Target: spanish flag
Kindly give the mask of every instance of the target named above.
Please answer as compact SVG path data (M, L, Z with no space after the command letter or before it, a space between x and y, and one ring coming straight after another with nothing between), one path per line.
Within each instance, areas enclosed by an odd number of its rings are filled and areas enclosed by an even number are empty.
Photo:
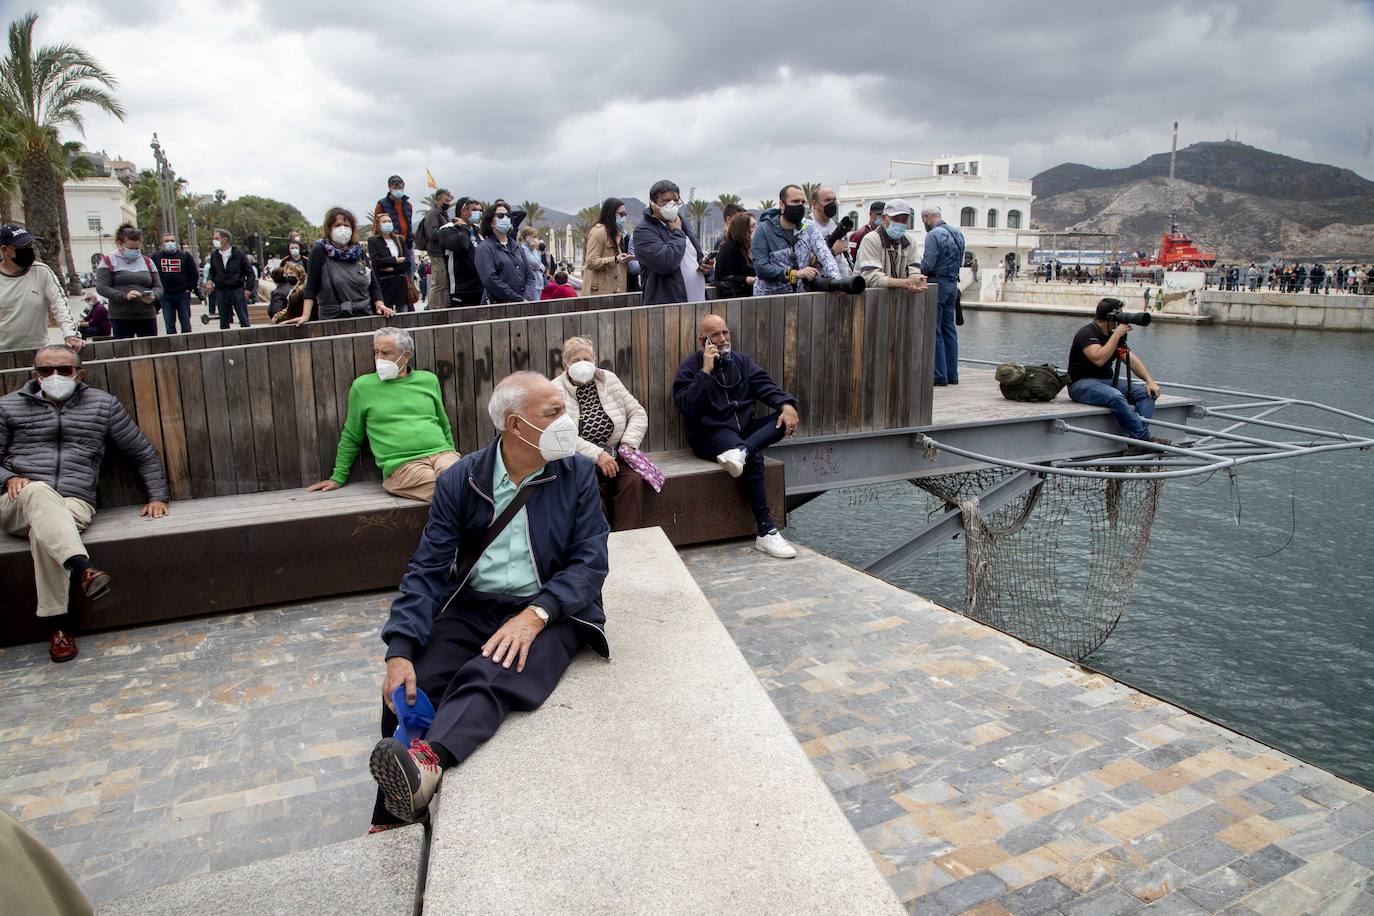
M426 168L427 185L428 189L432 191L437 190L437 184L430 170Z

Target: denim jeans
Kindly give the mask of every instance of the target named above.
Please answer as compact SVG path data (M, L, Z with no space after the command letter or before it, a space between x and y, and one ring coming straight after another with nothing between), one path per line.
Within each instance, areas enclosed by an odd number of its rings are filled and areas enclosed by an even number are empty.
M750 502L760 536L766 535L776 527L768 504L765 483L763 449L782 440L786 431L778 426L779 412L774 412L764 417L755 419L741 432L724 429L716 429L693 436L689 434L689 441L696 456L713 462L719 454L734 448L743 448L747 455L740 482Z
M1127 384L1125 380L1118 380L1114 387L1110 380L1087 378L1072 383L1069 387L1069 394L1072 401L1079 403L1110 408L1127 436L1141 440L1149 438L1149 427L1141 420L1153 417L1156 400L1149 396L1144 384L1131 385L1134 406L1126 396Z
M247 304L243 287L239 287L231 289L215 289L212 294L216 305L220 322L220 327L223 331L229 328L236 313L241 327L249 327Z
M168 335L177 333L177 322L179 318L181 333L191 333L190 304L191 295L189 291L184 291L180 293L163 293L160 298L161 304L161 309L165 330Z
M934 380L936 384L958 383L958 340L956 322L956 300L958 292L957 284L953 281L937 281L938 300L937 325L935 347Z

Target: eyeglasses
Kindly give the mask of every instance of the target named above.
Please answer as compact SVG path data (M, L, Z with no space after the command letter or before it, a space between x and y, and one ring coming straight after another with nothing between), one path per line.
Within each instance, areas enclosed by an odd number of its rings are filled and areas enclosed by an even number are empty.
M34 370L40 377L49 377L55 373L65 377L72 377L79 371L78 367L67 365L61 366L43 366L35 367Z

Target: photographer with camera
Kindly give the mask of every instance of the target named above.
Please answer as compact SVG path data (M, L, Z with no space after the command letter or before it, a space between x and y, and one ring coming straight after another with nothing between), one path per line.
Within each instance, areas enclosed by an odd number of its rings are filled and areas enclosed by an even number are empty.
M813 194L811 200L811 214L814 224L825 240L836 262L841 278L848 278L853 274L852 263L848 253L849 247L848 235L854 228L853 221L848 217L838 220L834 219L838 213L837 193L830 187L819 187Z
M800 186L790 183L779 191L779 207L770 208L761 214L751 242L752 258L756 273L754 296L760 296L804 292L802 281L814 281L821 278L838 281L842 279L834 257L824 238L811 220L806 219L806 195ZM818 266L811 266L813 259Z
M1153 416L1156 399L1160 396L1160 387L1141 360L1127 346L1126 337L1133 323L1147 326L1151 316L1147 313L1126 313L1120 299L1104 298L1097 304L1094 321L1084 326L1075 334L1069 355L1070 397L1074 402L1111 408L1124 432L1130 438L1167 444L1168 440L1150 437L1145 420ZM1138 452L1147 450L1133 445L1128 451ZM1144 384L1132 384L1133 375ZM1120 378L1124 366L1125 378Z

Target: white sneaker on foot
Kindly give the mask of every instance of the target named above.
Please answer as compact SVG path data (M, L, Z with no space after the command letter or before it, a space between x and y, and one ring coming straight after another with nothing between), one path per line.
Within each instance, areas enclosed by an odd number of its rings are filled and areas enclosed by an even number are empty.
M716 460L727 472L733 478L739 478L742 474L747 456L744 450L739 448L735 448L726 451L717 456Z
M774 558L783 559L791 559L797 557L797 550L785 540L778 530L774 529L767 535L756 537L755 548Z

